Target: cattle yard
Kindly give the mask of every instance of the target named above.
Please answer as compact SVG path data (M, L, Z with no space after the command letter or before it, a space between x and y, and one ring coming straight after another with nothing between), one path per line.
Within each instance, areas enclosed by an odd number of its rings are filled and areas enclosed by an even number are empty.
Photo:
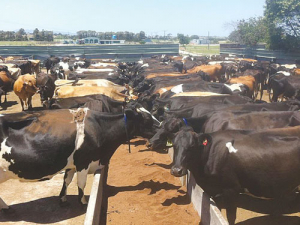
M300 106L298 93L300 86L298 72L300 65L296 59L295 64L286 65L226 55L196 56L170 56L162 54L132 62L117 62L111 59L94 59L56 56L47 58L38 70L38 61L30 61L23 58L1 57L2 62L0 66L1 92L8 100L1 104L1 119L0 181L7 181L0 184L1 202L0 224L93 224L86 221L86 201L84 195L89 197L95 177L93 173L109 163L109 168L102 195L102 206L97 215L101 224L201 224L227 224L226 218L230 224L300 224L299 193L296 188L300 185L297 175L300 170L298 152L300 116L299 112ZM181 184L182 178L189 173L187 186ZM171 144L174 153L170 157L167 150ZM40 181L25 183L22 181ZM70 183L75 172L75 179Z

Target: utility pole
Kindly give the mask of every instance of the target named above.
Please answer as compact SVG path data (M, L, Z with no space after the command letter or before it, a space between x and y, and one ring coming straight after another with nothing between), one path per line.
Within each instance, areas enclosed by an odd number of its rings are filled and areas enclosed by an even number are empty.
M162 30L164 31L164 41L165 39L165 34L166 30Z

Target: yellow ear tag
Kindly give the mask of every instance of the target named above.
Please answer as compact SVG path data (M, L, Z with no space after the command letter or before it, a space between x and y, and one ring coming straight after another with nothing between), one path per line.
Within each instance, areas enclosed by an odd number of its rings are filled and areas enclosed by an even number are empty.
M168 139L168 140L166 144L167 147L172 147L173 145L172 141Z

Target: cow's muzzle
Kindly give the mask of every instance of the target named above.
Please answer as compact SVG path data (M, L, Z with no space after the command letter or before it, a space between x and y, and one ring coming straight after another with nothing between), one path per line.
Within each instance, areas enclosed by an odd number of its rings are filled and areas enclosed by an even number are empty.
M182 166L178 167L174 167L174 165L171 169L171 174L176 177L180 177L186 175L187 173L187 169L183 168Z

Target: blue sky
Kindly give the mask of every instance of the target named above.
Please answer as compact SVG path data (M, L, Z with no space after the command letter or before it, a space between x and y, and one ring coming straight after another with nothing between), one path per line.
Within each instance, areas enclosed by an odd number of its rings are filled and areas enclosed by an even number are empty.
M1 11L0 30L8 30L12 31L21 28L28 30L32 30L36 28L61 32L75 33L79 30L93 30L101 32L116 31L125 31L134 32L145 31L147 35L161 35L170 33L175 36L179 33L190 35L195 34L203 36L210 33L210 36L228 36L233 29L232 27L225 25L241 19L246 19L263 15L265 0L204 0L141 0L52 0L48 1L36 0L1 0Z

